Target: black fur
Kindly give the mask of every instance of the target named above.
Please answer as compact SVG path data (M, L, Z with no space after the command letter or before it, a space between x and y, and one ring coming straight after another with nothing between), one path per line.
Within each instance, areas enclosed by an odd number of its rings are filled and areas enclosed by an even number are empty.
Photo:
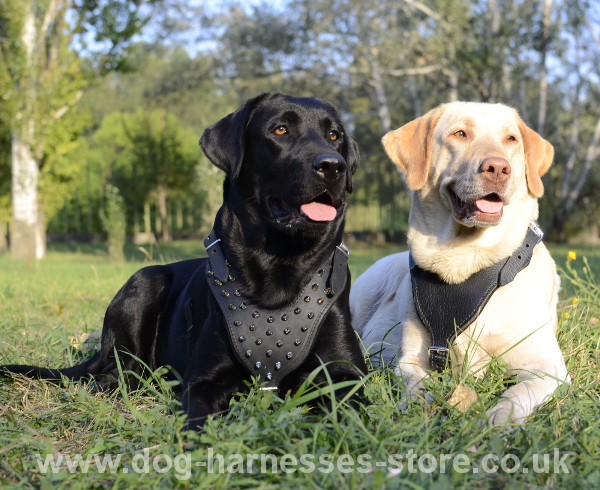
M226 172L223 205L216 217L214 228L229 259L240 276L246 296L263 308L276 309L291 303L342 238L347 197L352 188L351 179L360 158L356 145L345 133L337 112L329 102L313 98L298 98L276 94L263 94L249 100L236 111L205 130L200 141L203 151L215 165ZM118 376L115 347L124 371L142 373L143 367L130 354L141 360L152 370L170 364L183 378L182 403L191 428L201 427L208 415L227 410L231 394L248 390L243 380L250 380L249 374L235 356L221 312L204 279L204 259L195 259L162 266L150 266L137 271L120 290L108 307L104 321L101 349L92 359L78 366L64 369L49 369L30 366L2 366L0 370L48 379L93 377L102 389L114 389ZM347 361L331 364L328 368L334 382L359 379L366 368L350 319L348 300L350 280L349 271L346 288L325 318L311 353L298 369L286 376L280 385L280 392L295 391L320 362ZM299 206L316 198L337 208L336 219L324 222L311 221L299 211ZM188 331L182 304L193 295L194 299L194 327ZM330 155L325 166L315 164L315 158ZM284 125L288 133L277 135L274 130ZM135 388L135 376L126 380ZM325 383L325 376L319 376L316 382ZM340 390L337 396L344 396L347 391Z

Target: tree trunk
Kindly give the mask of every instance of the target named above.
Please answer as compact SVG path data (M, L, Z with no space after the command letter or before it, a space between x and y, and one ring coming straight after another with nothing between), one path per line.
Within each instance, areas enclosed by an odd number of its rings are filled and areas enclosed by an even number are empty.
M585 160L575 183L566 195L561 200L558 205L553 219L552 228L551 239L562 242L566 241L565 226L568 216L578 198L581 191L586 181L594 161L600 154L600 117L596 124L592 138L587 148Z
M161 223L162 235L161 233L162 241L166 242L171 241L167 219L166 189L163 184L159 184L157 190L158 194L158 198L159 210Z
M0 221L0 255L5 254L8 250L8 246L6 238L7 232L7 223L5 222Z
M13 258L40 259L44 257L46 251L45 232L39 222L38 201L38 185L39 167L32 151L35 133L35 128L33 120L33 109L36 93L35 84L33 80L35 62L34 61L37 31L36 33L34 8L32 4L26 13L21 34L21 40L25 49L27 67L29 76L22 81L24 98L15 118L17 122L13 129L11 137L12 183L12 206L13 212L11 230L11 253Z
M151 220L150 204L148 203L144 203L144 232L148 234L152 233Z
M389 132L392 128L391 116L380 68L376 58L378 54L377 48L373 47L368 55L371 72L371 80L369 81L370 85L374 88L375 92L377 107L377 113L382 127L383 133Z
M551 12L552 0L544 0L543 9L543 35L540 64L539 85L539 106L537 132L543 137L545 133L545 125L547 110L547 94L548 90L547 83L547 66L546 62L547 54L547 48L549 43L550 33L550 16Z
M32 154L29 142L33 133L33 124L29 122L20 128L21 132L26 134L19 134L19 129L12 132L12 201L13 213L11 229L11 253L13 258L40 259L44 257L46 249L45 238L45 233L39 221L40 216L38 210L38 178L39 172L38 165Z

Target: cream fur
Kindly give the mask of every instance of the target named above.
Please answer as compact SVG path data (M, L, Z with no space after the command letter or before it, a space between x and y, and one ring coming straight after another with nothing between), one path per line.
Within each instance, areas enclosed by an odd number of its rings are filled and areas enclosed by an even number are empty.
M526 128L514 110L502 105L457 102L437 108L434 132L425 143L432 146L421 152L430 155L424 186L412 190L408 240L414 259L422 268L435 272L448 283L460 283L475 272L511 255L522 242L530 222L538 217L538 202L528 181L537 180L535 192L539 194L539 173L532 176L534 162L526 161L529 150L524 145ZM486 365L492 357L502 357L511 372L522 380L506 391L499 402L487 412L490 424L521 423L537 407L546 401L560 384L570 381L556 338L557 319L556 308L560 283L553 260L542 242L535 249L530 265L518 274L514 281L498 290L492 297L477 320L458 336L453 346L453 368L462 368L478 377L484 374ZM430 336L414 309L407 252L386 257L376 263L358 279L351 290L350 303L354 327L362 337L365 346L373 353L382 349L380 362L396 364L396 374L403 378L410 397L430 396L422 393L422 380L427 376ZM489 226L465 226L455 220L446 186L451 182L476 192L480 181L478 174L480 163L488 156L501 156L509 162L512 169L506 192L502 218L497 224ZM391 159L402 168L415 168L415 162L405 166L403 148L395 150L394 145L411 144L404 129L387 134L384 143ZM458 148L451 135L469 121L469 133L473 135ZM507 133L518 135L516 142L506 143ZM552 156L551 146L545 142L547 152Z

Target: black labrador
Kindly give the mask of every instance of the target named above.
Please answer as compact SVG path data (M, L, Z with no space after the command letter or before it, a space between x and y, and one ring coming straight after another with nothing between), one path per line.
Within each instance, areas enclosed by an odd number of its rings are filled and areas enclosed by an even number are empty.
M255 375L265 388L276 388L282 393L296 391L311 372L326 362L333 383L360 379L367 369L350 321L349 302L350 277L342 241L348 193L352 192L352 176L360 160L356 144L345 132L336 109L326 100L265 93L249 100L235 111L204 131L200 143L205 155L226 174L223 204L216 217L213 230L205 242L210 257L142 268L133 275L112 300L105 315L100 351L84 364L60 370L18 365L1 366L0 371L49 379L93 377L101 389L114 389L119 376L118 361L123 372L142 373L145 365L152 370L170 364L183 378L182 403L190 428L199 429L208 415L227 410L232 393L248 392L247 383ZM336 398L344 397L351 388L336 390ZM126 381L135 388L136 378L129 373ZM327 383L323 371L314 382Z

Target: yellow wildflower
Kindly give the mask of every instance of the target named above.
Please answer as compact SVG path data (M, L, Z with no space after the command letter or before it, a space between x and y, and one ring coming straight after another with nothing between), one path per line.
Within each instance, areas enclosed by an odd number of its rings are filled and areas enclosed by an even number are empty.
M578 297L573 297L571 303L573 304L571 305L576 305L578 302Z
M563 315L563 320L565 320L569 318L570 318L570 313L566 311L564 311L562 317Z
M577 255L575 251L571 250L567 252L569 253L568 254L567 259L568 262L573 261L577 259Z

